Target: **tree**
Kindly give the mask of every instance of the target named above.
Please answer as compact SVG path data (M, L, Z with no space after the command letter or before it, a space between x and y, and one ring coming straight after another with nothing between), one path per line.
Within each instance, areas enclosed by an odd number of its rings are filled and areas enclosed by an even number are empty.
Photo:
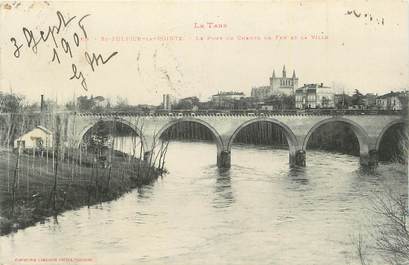
M129 106L127 98L123 98L119 96L117 96L116 101L116 103L115 108L121 110L126 110L130 107Z
M76 109L75 103L74 101L70 101L65 104L65 109L71 111L75 111Z
M362 106L364 103L364 95L357 89L355 89L355 91L353 95L352 96L352 105Z
M24 97L13 94L7 94L9 93L3 94L1 92L0 97L0 112L8 112L15 113L19 112L23 109L23 105Z
M112 137L110 134L110 126L105 126L107 125L102 122L97 122L87 133L84 138L86 143L88 152L93 154L97 156L97 158L101 158L103 154L107 149L108 151L109 142Z
M50 99L46 99L48 100L45 100L44 105L45 110L49 111L50 112L51 112L58 109L58 106L56 101Z
M360 234L357 244L357 253L362 265L368 265L369 263L366 258L369 253L366 252L373 250L374 254L378 253L387 264L398 265L409 265L409 229L407 219L409 216L407 201L407 197L403 195L397 194L395 190L387 189L380 195L376 196L373 202L373 211L383 220L374 225L375 231L372 236L375 242L373 247L368 245L364 250L363 245L364 245L362 236Z
M78 110L82 112L92 111L92 110L95 105L95 103L92 96L89 100L87 96L81 96L77 98L77 100Z
M386 185L382 192L374 195L374 199L372 201L373 211L377 216L376 220L381 220L374 224L375 231L372 234L375 244L372 250L380 254L383 259L388 263L394 265L409 265L409 223L408 219L409 215L407 187L397 192L396 188L397 184L395 183L391 186ZM399 148L407 156L409 141L408 131L406 129L405 132L401 137ZM358 255L361 260L361 264L365 265L369 264L365 258L366 254L362 252L362 239L360 237L357 248Z
M344 93L338 96L340 97L338 101L337 99L336 106L336 108L339 109L343 109L348 108L348 107L353 105L352 102L352 98L351 96Z
M283 109L294 109L295 107L295 97L293 96L284 96L283 95L282 100Z
M295 107L295 97L292 95L271 95L266 101L267 104L271 104L274 108L275 109L294 109Z
M322 97L321 103L321 107L324 108L328 108L329 106L329 104L330 100L326 97Z
M193 104L189 101L185 100L180 100L174 107L174 109L179 110L191 110L193 108Z
M40 109L40 107L38 103L36 101L35 103L28 105L24 107L24 111L30 113L30 112L39 111Z

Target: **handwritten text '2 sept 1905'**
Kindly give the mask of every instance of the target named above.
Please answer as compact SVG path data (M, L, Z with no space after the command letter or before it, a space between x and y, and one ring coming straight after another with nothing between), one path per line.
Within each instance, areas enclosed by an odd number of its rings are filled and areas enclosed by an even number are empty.
M22 28L23 34L26 42L24 44L20 42L13 36L10 40L14 48L13 56L19 59L25 44L28 49L29 47L34 54L37 54L37 49L40 44L43 43L51 42L52 47L52 57L51 61L59 64L61 63L59 51L66 55L73 59L72 47L80 47L80 38L88 38L84 23L84 21L90 14L85 15L78 19L75 24L76 16L66 19L60 11L57 11L58 24L54 25L50 25L46 31L40 30L37 35L31 30L25 27ZM111 58L118 54L118 51L113 52L108 56L104 58L101 54L89 53L86 51L84 55L87 62L91 68L92 72L95 72L97 66L105 64L109 62ZM70 80L75 79L81 81L81 85L84 90L88 91L86 79L83 72L78 69L76 65L72 62L71 67L72 74L69 78ZM76 25L78 28L78 34L76 30L69 39L62 36L62 31L66 29L75 27Z

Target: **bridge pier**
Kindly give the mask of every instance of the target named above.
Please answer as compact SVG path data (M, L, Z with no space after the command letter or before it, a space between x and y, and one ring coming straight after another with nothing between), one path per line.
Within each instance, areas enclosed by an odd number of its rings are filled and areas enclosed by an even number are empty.
M370 150L369 149L368 153L361 153L360 156L360 162L361 166L368 167L374 167L378 166L378 150L374 149Z
M224 150L220 152L218 152L217 157L217 166L220 168L230 168L231 166L231 151Z
M290 152L289 157L289 163L291 167L295 166L299 166L304 167L306 166L306 152L303 150L298 150L294 152Z
M99 122L114 122L129 126L142 138L143 150L150 150L143 153L143 159L149 162L153 153L153 143L170 127L180 122L191 122L203 125L210 131L216 142L218 150L217 155L217 165L221 168L229 168L231 164L230 148L235 136L245 127L256 122L266 122L271 123L281 128L285 134L290 149L289 162L290 166L306 166L306 156L305 152L310 136L321 126L334 122L340 122L352 129L359 142L361 153L361 165L368 166L375 166L379 163L377 153L380 141L388 129L399 123L406 124L406 120L400 115L383 114L373 115L356 115L354 111L349 114L344 111L339 113L331 111L328 115L286 115L271 113L264 115L234 115L222 113L221 115L195 113L194 115L185 113L175 115L171 114L140 115L136 117L134 115L98 114L77 113L57 114L63 116L63 136L64 141L68 140L78 146L87 132ZM42 122L45 127L54 130L53 115L47 114Z

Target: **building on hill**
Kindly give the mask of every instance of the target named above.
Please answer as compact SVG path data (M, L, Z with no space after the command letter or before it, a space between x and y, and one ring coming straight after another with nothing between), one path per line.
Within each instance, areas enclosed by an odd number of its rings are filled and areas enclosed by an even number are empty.
M370 109L375 107L376 105L377 94L369 93L367 93L363 98L363 104L366 109Z
M255 98L251 97L244 97L237 100L235 100L234 103L234 109L239 110L254 110L257 108L258 104L257 100Z
M189 97L183 98L178 100L178 102L174 107L174 109L183 110L197 110L199 105L200 100L196 97L195 96L193 97Z
M294 95L295 91L298 86L298 78L296 74L294 69L291 77L287 77L286 69L284 64L281 77L276 77L275 70L273 70L273 75L269 78L270 84L267 86L256 87L252 88L251 96L256 98L260 100L263 100L273 95L286 95L284 96Z
M305 84L301 87L296 90L295 95L295 106L297 109L320 108L334 108L334 93L332 88L325 86L321 83L322 84Z
M392 92L383 95L376 98L376 105L378 109L385 110L402 110L406 108L407 108L408 100L408 94L405 92L396 92L390 91Z
M241 99L245 97L244 93L242 92L236 92L232 91L230 92L218 92L218 94L212 95L211 101L213 106L213 107L220 108L234 108L234 102Z
M270 86L262 86L260 87L256 87L252 88L251 93L251 97L255 98L261 101L271 96L272 96L272 91Z

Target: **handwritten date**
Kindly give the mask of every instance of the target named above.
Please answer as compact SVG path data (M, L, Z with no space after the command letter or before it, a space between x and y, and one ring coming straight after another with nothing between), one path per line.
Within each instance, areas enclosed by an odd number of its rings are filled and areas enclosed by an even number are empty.
M13 46L13 56L16 58L20 58L25 47L36 55L41 44L52 43L48 46L44 45L44 47L51 47L51 62L61 64L60 54L64 55L68 60L72 60L75 56L73 49L80 47L80 39L83 38L88 39L88 35L86 30L85 23L86 18L91 14L87 14L77 19L77 16L66 18L60 11L56 11L57 23L54 25L49 25L46 30L41 30L36 32L27 27L23 27L22 30L24 41L20 42L14 36L10 38L10 41ZM118 53L117 51L113 52L104 58L101 54L89 53L87 50L83 55L93 73L98 66L106 64ZM82 88L86 91L88 91L86 78L84 72L79 70L77 66L73 63L71 63L71 71L72 73L68 80L80 80ZM73 34L70 37L63 34L68 28L72 29Z

